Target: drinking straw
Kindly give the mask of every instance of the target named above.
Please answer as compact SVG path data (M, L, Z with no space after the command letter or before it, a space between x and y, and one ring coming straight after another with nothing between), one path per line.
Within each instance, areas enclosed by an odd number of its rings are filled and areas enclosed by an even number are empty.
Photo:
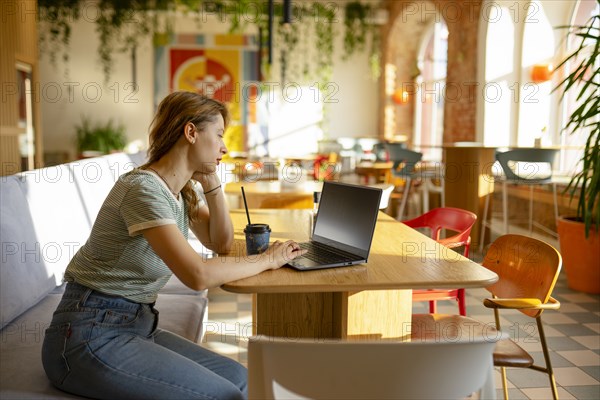
M243 185L241 188L244 204L247 217L248 221L248 224L251 225L250 217L249 215L247 203L245 194Z

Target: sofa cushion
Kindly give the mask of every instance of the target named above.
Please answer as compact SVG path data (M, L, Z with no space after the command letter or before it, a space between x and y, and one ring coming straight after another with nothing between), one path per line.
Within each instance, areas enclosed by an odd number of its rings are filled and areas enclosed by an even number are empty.
M108 163L110 169L113 175L115 183L119 176L120 176L127 172L128 172L139 166L136 162L132 160L132 157L128 154L121 152L119 153L115 153L104 156L103 157ZM141 160L144 155L138 155L136 159Z
M91 226L93 224L100 209L105 199L117 180L121 175L134 169L137 165L128 154L120 152L100 157L90 158L76 161L66 164L70 169L82 200ZM138 158L143 157L139 154Z
M1 240L0 273L0 329L19 315L37 303L43 298L55 287L56 283L53 271L47 267L44 257L43 247L35 231L25 194L24 195L18 176L0 177L0 236Z
M7 325L0 333L1 337L0 346L0 375L2 384L0 397L8 399L64 399L79 398L58 390L51 385L44 372L41 360L41 348L45 329L49 326L53 313L61 298L61 294L50 294L27 312Z
M26 172L17 175L28 204L40 250L42 254L42 260L55 277L56 285L60 285L66 268L73 255L87 240L91 227L73 177L67 165L60 165Z
M200 327L187 328L186 337L193 332L194 341L200 343L204 335L204 330L208 320L208 290L196 291L185 286L174 274L162 289L161 289L157 303L157 308L164 304L167 310L171 308L173 304L167 304L166 300L169 300L169 303L176 302L179 297L168 297L171 295L185 295L189 296L200 297L199 299L191 299L195 304L201 306L203 310L185 310L194 313L193 315L199 319L196 321L201 323ZM159 307L159 312L161 311ZM170 330L172 329L164 328Z
M103 157L99 157L75 161L67 164L71 172L88 219L90 226L92 226L96 218L101 207L110 191L113 187L116 180L111 170L107 159Z
M176 294L197 295L206 295L206 291L197 291L192 289L188 287L184 284L173 274L167 282L165 286L161 289L159 293L170 294Z
M203 295L171 294L159 294L156 304L156 308L159 312L159 327L177 334L197 343L200 343L203 335L203 330L207 317L207 296Z
M128 154L128 156L135 166L141 166L147 162L147 155L146 151L141 151L137 153L132 153Z

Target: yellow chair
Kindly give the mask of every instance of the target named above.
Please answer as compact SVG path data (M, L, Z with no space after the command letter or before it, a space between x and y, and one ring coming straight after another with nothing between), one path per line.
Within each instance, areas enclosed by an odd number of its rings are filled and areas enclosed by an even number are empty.
M500 280L486 289L493 295L483 301L485 306L494 310L496 329L501 330L499 314L499 309L515 309L536 320L541 345L546 366L535 365L532 356L511 339L500 340L496 345L494 352L494 365L500 367L503 382L504 398L508 400L508 393L505 367L528 368L548 374L554 400L558 398L558 394L541 317L544 310L558 310L561 304L551 296L563 262L561 256L555 248L545 242L525 236L509 234L502 236L492 243L483 261L483 266L497 273ZM475 329L481 329L486 326L473 319L460 316L436 314L413 314L411 340L419 341L443 340L442 334L447 335L449 331L467 334Z

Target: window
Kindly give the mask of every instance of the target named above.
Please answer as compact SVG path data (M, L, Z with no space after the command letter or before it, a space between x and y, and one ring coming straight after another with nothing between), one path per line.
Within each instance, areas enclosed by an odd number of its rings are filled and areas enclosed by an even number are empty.
M424 160L440 161L442 157L443 127L445 87L447 61L448 29L443 20L434 23L424 36L418 59L418 66L421 73L417 80L418 90L416 96L414 146L422 151Z
M575 106L576 91L572 91L560 102L561 91L552 91L573 65L566 65L565 70L552 75L551 80L534 81L533 68L556 65L564 55L573 51L577 38L571 37L564 50L561 40L566 30L554 28L570 24L584 25L598 7L598 1L578 0L570 19L564 10L571 10L570 3L557 4L548 0L517 3L506 0L487 0L482 10L488 10L490 14L484 16L487 23L485 65L485 73L483 109L483 141L486 146L505 147L561 146L558 163L554 164L560 173L571 175L577 166L588 133L582 132L570 134L561 130Z
M515 43L515 26L509 9L494 2L489 10L495 13L486 17L488 24L487 28L485 64L485 85L483 103L484 118L483 141L486 146L501 147L510 146L515 130L513 123L517 110L514 100L514 90L518 85L518 77L514 67L515 61L514 53Z
M255 109L256 117L249 120L248 127L248 151L251 156L266 157L295 157L317 152L317 142L323 137L323 132L320 126L324 117L323 105L327 98L327 93L321 91L315 86L290 85L282 90L278 90L265 86L265 89L260 89L256 98L250 103L251 109Z
M582 155L582 146L584 146L589 133L588 131L581 131L573 133L565 131L560 133L560 144L563 148L560 154L559 166L560 170L570 175L577 169L582 167L578 163ZM598 2L592 1L583 1L579 0L574 10L571 25L585 25L591 16L598 13L599 6ZM570 115L576 108L576 102L577 90L570 90L563 100L561 114L561 122L560 126L564 126ZM571 36L567 46L567 53L570 54L579 44L579 39L575 37ZM565 76L579 62L575 61L566 65ZM600 63L595 67L600 69Z
M554 29L546 14L544 7L538 1L532 1L527 9L527 13L521 16L524 29L520 72L521 76L519 88L519 117L516 143L510 143L519 147L533 147L538 143L543 147L557 144L553 133L558 131L557 127L551 125L555 122L550 118L557 112L555 99L552 95L552 90L555 84L552 80L534 82L534 76L533 72L534 66L541 67L546 66L550 67L555 56L556 45L554 38Z

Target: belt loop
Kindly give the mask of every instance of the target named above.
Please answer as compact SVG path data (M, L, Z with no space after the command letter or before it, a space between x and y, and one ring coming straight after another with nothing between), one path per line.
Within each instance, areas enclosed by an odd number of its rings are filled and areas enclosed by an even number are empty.
M85 303L93 291L92 289L88 288L86 288L85 292L84 292L79 301L77 304L77 307L83 307Z
M156 331L159 320L159 311L154 308L155 303L152 303L148 305L151 312L153 315L154 319L153 323L152 332L154 332Z

